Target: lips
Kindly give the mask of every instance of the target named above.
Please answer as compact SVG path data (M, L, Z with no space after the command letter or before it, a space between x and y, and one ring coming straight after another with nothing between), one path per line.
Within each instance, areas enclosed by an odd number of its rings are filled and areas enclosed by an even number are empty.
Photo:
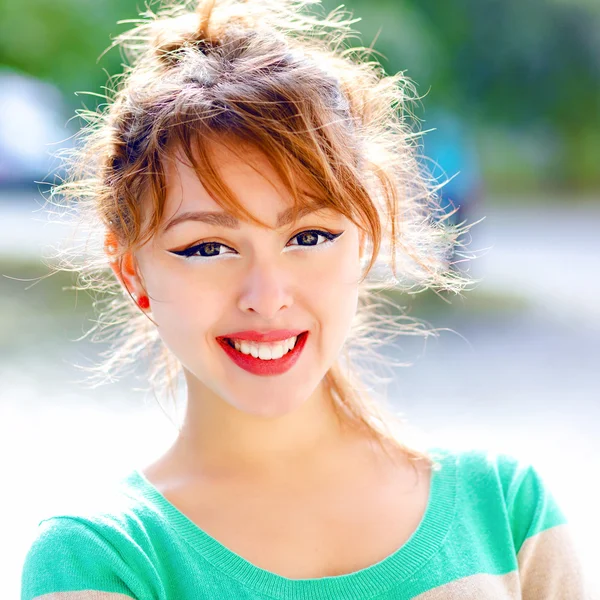
M264 360L242 353L236 350L225 336L216 339L227 355L237 366L250 373L261 376L267 376L280 375L292 368L299 358L306 343L308 331L299 334L296 344L293 349L285 354L280 359Z

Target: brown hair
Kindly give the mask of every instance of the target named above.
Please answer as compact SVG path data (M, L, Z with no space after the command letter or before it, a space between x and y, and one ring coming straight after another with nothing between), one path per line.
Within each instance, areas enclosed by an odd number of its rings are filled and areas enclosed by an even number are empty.
M210 157L211 140L236 140L254 144L263 152L290 191L297 209L308 201L297 189L300 178L328 205L355 223L366 235L372 252L360 282L359 309L344 353L326 374L326 383L339 415L367 429L377 441L398 443L411 459L430 461L430 454L392 430L397 417L371 398L364 384L370 373L358 377L350 346L353 341L358 357L367 358L379 341L371 334L404 335L433 335L416 320L405 317L400 319L378 312L386 300L376 292L392 286L410 291L430 289L458 292L470 281L451 266L450 257L466 227L451 225L440 213L436 184L429 179L419 157L418 139L410 108L417 98L413 84L401 72L388 77L376 61L368 60L372 49L342 47L353 33L351 15L337 10L321 18L304 10L311 0L203 0L163 6L157 13L146 12L135 27L115 39L129 61L122 76L114 80L106 104L95 111L81 111L87 122L78 135L82 142L69 158L69 177L53 189L50 197L62 199L58 205L73 209L98 239L95 247L88 244L85 261L77 263L82 253L62 257L62 268L79 272L78 288L101 293L96 303L100 318L86 335L113 342L102 363L92 370L96 382L106 381L136 364L144 353L151 361L149 380L154 390L169 390L175 401L180 365L161 340L153 323L126 295L108 267L101 237L108 231L118 247L117 261L149 240L159 228L165 204L165 162L177 147L195 170L205 188L222 208L238 217L268 227L249 213L221 180ZM375 276L378 265L390 271Z

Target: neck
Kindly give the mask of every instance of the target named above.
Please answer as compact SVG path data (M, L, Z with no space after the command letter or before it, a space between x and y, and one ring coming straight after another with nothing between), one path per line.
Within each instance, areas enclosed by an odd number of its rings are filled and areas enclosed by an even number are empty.
M335 455L335 450L344 447L350 436L348 425L341 422L333 406L333 400L322 382L312 395L296 410L282 416L268 417L253 415L239 410L217 397L195 387L193 382L188 382L188 395L187 410L181 431L169 454L187 471L218 476L237 475L275 477L288 474L292 468L297 474L310 473L321 466L324 458Z

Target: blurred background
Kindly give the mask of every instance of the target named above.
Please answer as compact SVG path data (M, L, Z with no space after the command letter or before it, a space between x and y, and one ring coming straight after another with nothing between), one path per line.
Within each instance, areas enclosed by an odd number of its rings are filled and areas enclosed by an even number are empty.
M600 4L592 0L462 0L454 3L429 0L348 0L345 6L363 19L354 25L366 47L373 43L386 72L406 71L423 100L413 109L426 133L423 149L435 177L458 175L443 190L444 206L460 208L454 220L482 221L471 230L470 250L479 256L466 267L479 282L474 290L447 302L432 294L394 297L414 315L442 331L434 340L402 339L384 349L385 355L413 366L393 368L388 393L390 403L437 445L494 447L534 462L570 519L589 574L600 560L597 475L600 464L600 398L598 372L600 353L600 168ZM0 452L4 482L0 519L2 563L9 568L2 580L9 598L18 598L21 563L40 519L86 489L86 484L116 477L138 463L148 463L170 443L176 430L136 375L94 390L84 386L85 370L104 348L87 340L76 341L93 323L92 298L63 289L74 283L67 273L45 278L47 247L70 233L68 225L49 222L40 191L62 168L52 154L73 143L71 137L81 124L74 111L97 106L103 94L107 76L120 72L121 57L115 48L99 58L113 36L127 28L117 20L135 18L141 5L137 0L0 0ZM323 6L332 10L338 3L326 1Z

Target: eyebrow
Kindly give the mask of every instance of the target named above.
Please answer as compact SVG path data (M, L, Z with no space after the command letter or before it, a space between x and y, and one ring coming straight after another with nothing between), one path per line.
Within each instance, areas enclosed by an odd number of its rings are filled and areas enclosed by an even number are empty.
M188 221L203 222L211 225L234 229L240 229L240 221L235 217L229 213L221 211L186 211L176 216L166 223L162 230L163 234L171 228L183 222ZM293 209L289 208L279 213L276 227L280 228L293 222ZM324 203L305 206L299 209L297 217L299 219L307 215L328 208Z

